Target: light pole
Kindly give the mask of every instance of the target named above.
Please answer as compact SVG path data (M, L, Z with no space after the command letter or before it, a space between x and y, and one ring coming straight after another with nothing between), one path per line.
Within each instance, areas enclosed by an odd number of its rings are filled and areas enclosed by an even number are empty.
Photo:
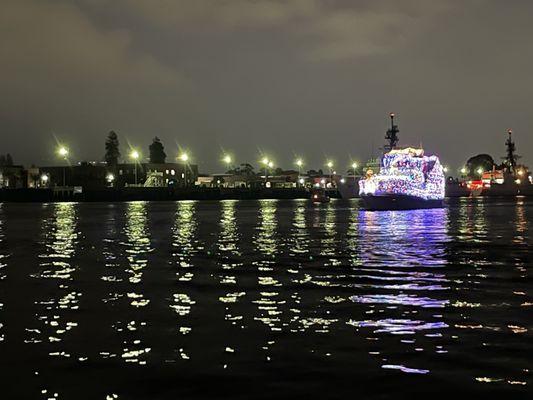
M302 159L298 159L296 160L296 164L298 167L298 177L297 181L299 184L301 172L301 168L303 165L303 161Z
M351 166L353 170L353 177L355 183L356 177L356 170L358 166L359 165L355 162L353 162Z
M136 185L138 184L137 167L137 160L139 159L140 155L138 151L136 150L132 150L130 154L130 158L133 160L134 164L135 186Z
M68 162L68 156L69 152L67 148L63 146L60 146L58 150L58 155L66 161L64 162ZM64 165L63 170L63 187L67 186L66 185L66 165Z
M232 158L230 155L226 154L223 158L223 161L226 165L226 172L229 172L231 168ZM229 187L229 186L230 185L226 186Z
M332 187L332 178L333 172L332 167L333 169L333 162L328 160L327 165L330 171L330 184Z
M265 188L266 186L266 185L268 177L268 173L267 169L268 169L270 163L271 163L267 157L264 157L262 160L262 164L264 165L265 175Z
M179 157L179 158L184 164L184 186L187 187L187 175L188 163L189 157L187 153L182 153Z

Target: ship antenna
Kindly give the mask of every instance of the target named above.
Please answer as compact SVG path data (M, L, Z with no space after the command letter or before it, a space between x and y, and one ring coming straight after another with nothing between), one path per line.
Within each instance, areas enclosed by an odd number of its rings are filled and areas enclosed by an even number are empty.
M506 152L507 154L505 158L504 156L505 163L510 172L514 173L516 168L517 162L517 160L521 157L517 155L516 155L515 151L516 149L515 144L512 139L512 133L513 133L512 129L508 129L508 138L505 144L506 144Z
M388 142L388 144L383 149L387 152L395 148L399 140L398 135L399 131L398 126L394 124L394 119L395 115L394 113L390 113L391 124L391 128L387 130L385 138Z

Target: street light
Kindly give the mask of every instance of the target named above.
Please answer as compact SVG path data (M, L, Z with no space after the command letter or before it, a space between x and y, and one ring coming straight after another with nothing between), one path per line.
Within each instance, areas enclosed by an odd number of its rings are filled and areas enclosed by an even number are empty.
M225 155L223 158L223 162L227 165L228 169L232 161L232 159L230 155Z
M356 179L356 170L358 166L359 165L355 162L353 162L351 166L353 170L353 176L355 182Z
M57 151L58 155L62 158L67 162L68 160L68 156L69 152L67 148L63 146L60 146ZM66 164L63 168L63 187L67 186L66 185Z
M479 167L476 172L480 175L484 174L483 173L483 169L480 167Z
M112 185L115 179L115 177L113 173L108 173L106 177L107 182L111 185Z
M261 161L261 162L264 166L265 174L265 188L266 186L266 185L268 177L268 168L271 163L271 161L266 157L264 157Z
M130 152L130 158L133 160L134 164L135 183L136 186L138 183L137 166L137 162L140 157L140 155L138 151L134 149Z
M48 182L49 178L50 177L46 174L43 174L41 177L42 184L46 186Z
M298 167L298 182L300 181L301 169L301 168L303 165L303 161L300 157L299 159L297 159L295 163Z
M467 170L464 166L460 171L462 175L465 175L467 172Z
M327 166L330 170L330 184L332 187L332 178L333 172L332 167L333 169L333 163L332 161L328 161L326 165L327 165Z
M179 158L184 164L184 176L183 174L184 180L184 186L186 187L188 182L187 181L187 174L189 155L186 153L182 153L179 157Z
M443 167L443 172L446 173L448 172L448 167L446 166Z

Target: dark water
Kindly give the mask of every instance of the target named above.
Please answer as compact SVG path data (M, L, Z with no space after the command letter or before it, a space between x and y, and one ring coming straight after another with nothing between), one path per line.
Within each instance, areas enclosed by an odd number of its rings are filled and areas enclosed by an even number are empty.
M533 347L533 304L531 260L533 201L519 198L506 201L462 200L444 209L395 212L364 212L356 201L314 206L305 201L247 201L99 204L0 204L0 399L117 399L260 398L414 398L433 394L494 396L505 395L508 399L531 398Z

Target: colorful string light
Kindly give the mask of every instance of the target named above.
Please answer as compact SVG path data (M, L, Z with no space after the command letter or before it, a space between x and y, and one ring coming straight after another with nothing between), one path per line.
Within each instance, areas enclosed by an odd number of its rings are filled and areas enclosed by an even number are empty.
M371 175L359 182L360 190L360 195L389 195L393 194L414 196L426 200L443 199L445 195L445 178L442 166L437 156L433 155L429 156L424 156L423 150L419 149L408 148L406 149L395 149L384 155L381 161L381 166L379 174Z

